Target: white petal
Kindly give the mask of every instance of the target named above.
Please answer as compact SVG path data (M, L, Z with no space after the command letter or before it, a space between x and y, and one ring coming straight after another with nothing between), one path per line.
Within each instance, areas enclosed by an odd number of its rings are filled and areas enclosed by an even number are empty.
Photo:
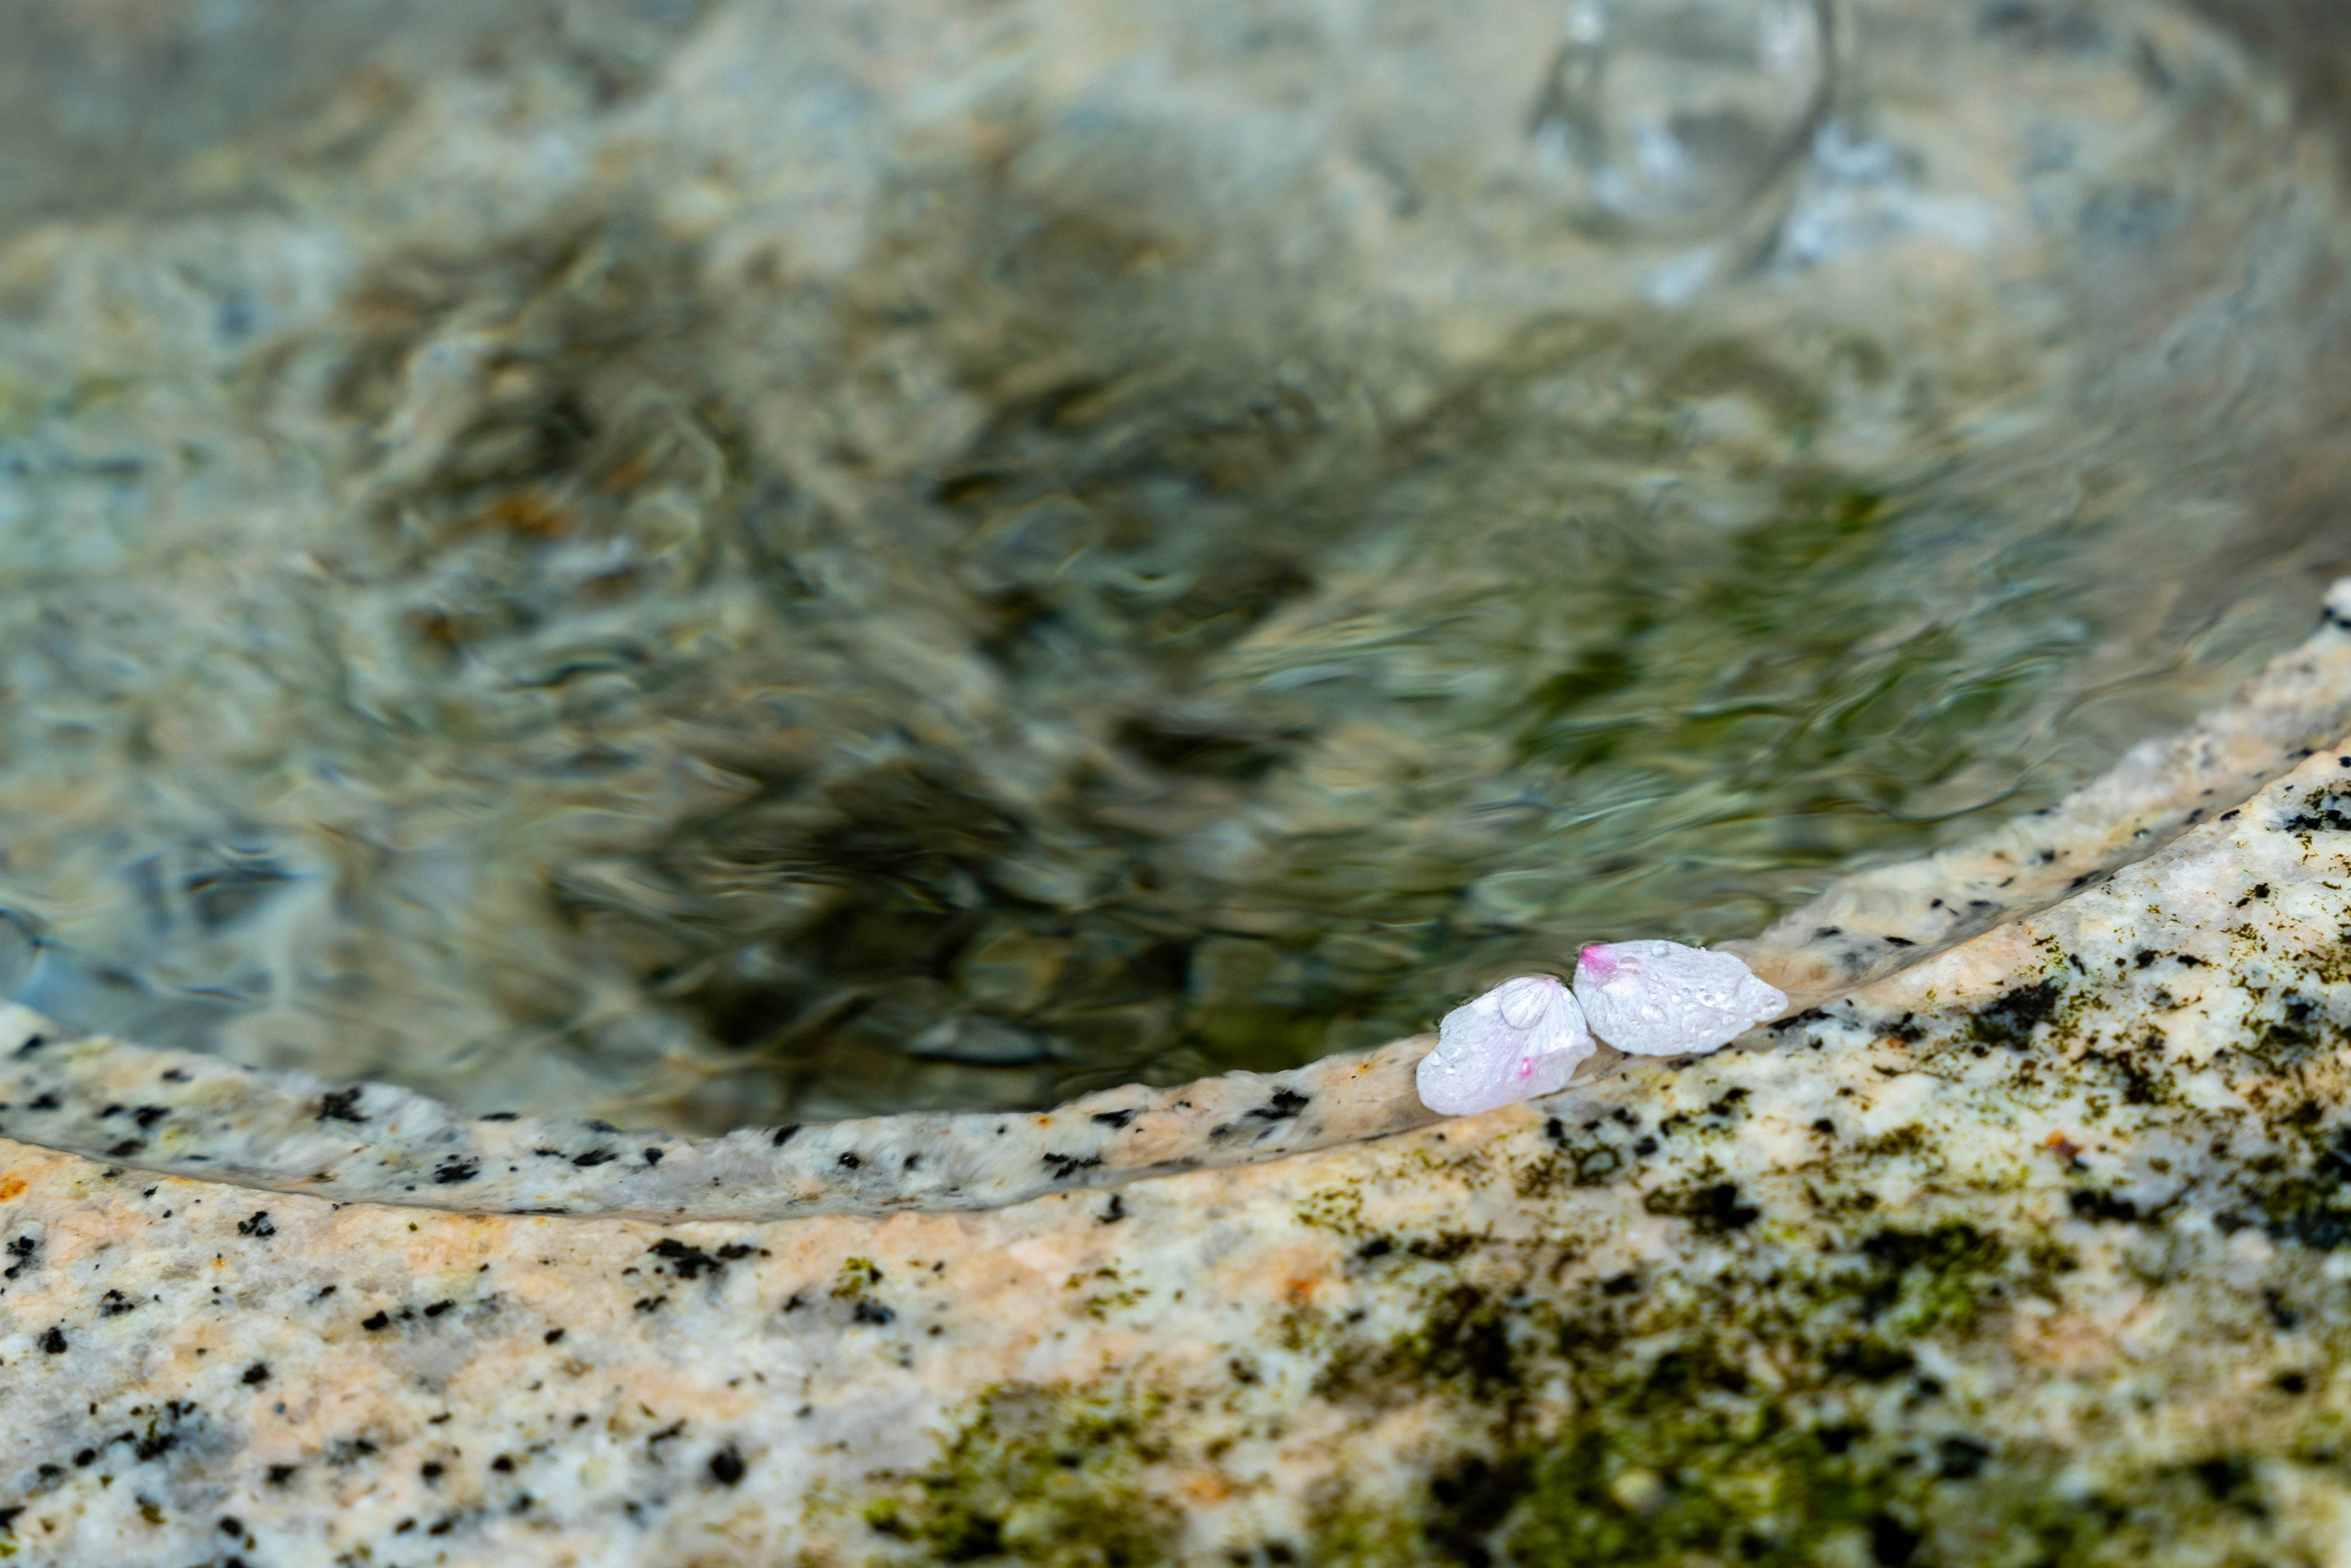
M1554 977L1524 977L1513 979L1446 1015L1440 1023L1438 1046L1418 1065L1416 1081L1424 1104L1443 1115L1467 1115L1558 1091L1594 1047L1575 998Z
M1777 1016L1787 1008L1787 997L1758 977L1737 956L1659 940L1595 945L1583 949L1573 988L1593 1031L1604 1040L1627 1054L1666 1056L1702 1053L1716 1050L1754 1025Z

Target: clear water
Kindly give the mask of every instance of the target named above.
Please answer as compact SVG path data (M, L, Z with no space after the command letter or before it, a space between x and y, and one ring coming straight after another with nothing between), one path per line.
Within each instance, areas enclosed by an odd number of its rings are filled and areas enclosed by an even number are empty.
M0 119L0 896L12 922L0 981L68 1022L502 1105L705 1127L913 1106L1039 1104L1108 1082L1286 1064L1417 1030L1467 990L1593 938L1750 933L1844 865L1914 852L2048 798L2206 704L2305 631L2325 580L2347 567L2340 217L2333 144L2259 47L2160 5L1729 5L1663 29L1547 5L936 6L910 1L830 9L635 5L289 9L42 8ZM78 81L140 108L66 123L41 106Z

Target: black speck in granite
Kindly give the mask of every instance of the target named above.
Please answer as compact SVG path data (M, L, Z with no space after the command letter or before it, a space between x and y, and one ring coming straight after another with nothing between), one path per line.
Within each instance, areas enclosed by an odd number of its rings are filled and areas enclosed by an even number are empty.
M67 1338L60 1326L52 1326L42 1334L38 1341L38 1347L47 1354L64 1354L68 1347Z
M543 1343L551 1345L561 1342L566 1335L567 1330L558 1327L547 1331L543 1336Z
M1703 1234L1723 1234L1746 1228L1759 1218L1761 1210L1742 1201L1739 1187L1731 1182L1719 1182L1680 1192L1658 1192L1651 1195L1644 1203L1650 1212L1684 1218Z
M246 1368L240 1377L240 1381L248 1385L258 1385L266 1382L269 1376L269 1368L266 1363L256 1361Z
M297 1472L298 1466L280 1463L271 1465L267 1468L266 1478L268 1484L280 1487L287 1485Z
M862 1164L860 1156L853 1152L843 1151L838 1157L837 1163L842 1167L848 1169L858 1169Z
M2141 1217L2137 1206L2130 1200L2101 1189L2080 1189L2068 1194L2068 1207L2075 1216L2095 1223L2137 1223Z
M1982 1470L1993 1453L1990 1446L1965 1435L1953 1434L1942 1437L1938 1446L1940 1475L1947 1479L1962 1481L1974 1479Z
M1106 1125L1115 1130L1123 1130L1133 1121L1138 1113L1130 1109L1092 1113L1091 1119L1095 1123Z
M585 1168L596 1166L609 1162L616 1157L613 1152L606 1147L586 1151L573 1157L571 1162L575 1166Z
M1285 1120L1296 1117L1311 1102L1311 1098L1287 1087L1277 1092L1266 1104L1252 1109L1246 1114L1251 1118L1270 1121Z
M380 1332L389 1327L391 1321L389 1313L381 1309L361 1321L360 1327L370 1332Z
M321 1096L316 1119L322 1121L336 1120L352 1124L364 1124L369 1118L357 1108L364 1090L360 1085L330 1092Z
M1986 1045L2021 1047L2028 1043L2036 1026L2053 1017L2064 992L2054 981L2043 980L2013 988L1976 1011L1969 1024L1970 1034Z
M44 1092L28 1103L27 1109L37 1112L56 1110L60 1107L61 1103L57 1094L53 1092Z
M444 1186L473 1180L480 1172L479 1160L467 1156L450 1158L435 1168L433 1174L435 1182Z
M664 1157L664 1151L657 1147L647 1146L641 1153L644 1164L649 1167L659 1165Z
M738 1450L731 1444L716 1451L707 1461L707 1471L714 1481L720 1485L732 1487L740 1482L746 1471L746 1465Z
M721 1246L715 1254L673 1238L665 1238L648 1248L651 1253L664 1260L680 1279L691 1281L706 1272L715 1274L722 1270L727 1263L750 1255L759 1249L744 1243L729 1243Z
M1054 1179L1058 1181L1069 1180L1077 1171L1099 1167L1104 1163L1099 1155L1082 1156L1063 1154L1047 1153L1041 1156L1041 1163L1050 1168Z
M800 1124L790 1124L775 1129L770 1137L771 1147L782 1147L802 1130Z
M256 1239L266 1239L277 1235L276 1228L266 1210L257 1210L250 1218L236 1224L237 1235Z

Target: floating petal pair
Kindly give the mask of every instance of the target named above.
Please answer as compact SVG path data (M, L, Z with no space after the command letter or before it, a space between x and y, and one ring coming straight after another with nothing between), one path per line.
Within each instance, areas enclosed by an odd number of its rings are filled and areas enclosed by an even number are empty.
M1787 997L1758 977L1737 957L1661 940L1589 945L1581 953L1572 992L1552 976L1516 977L1443 1017L1438 1045L1420 1063L1416 1080L1424 1104L1442 1115L1468 1115L1562 1089L1577 1064L1594 1053L1594 1035L1628 1055L1673 1056L1709 1052L1786 1009Z

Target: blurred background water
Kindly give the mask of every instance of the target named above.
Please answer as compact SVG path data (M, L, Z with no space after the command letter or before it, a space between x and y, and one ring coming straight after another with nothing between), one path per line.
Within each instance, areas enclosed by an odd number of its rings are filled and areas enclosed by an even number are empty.
M1113 1082L1281 1065L1415 1031L1468 991L1594 938L1746 935L1846 865L1915 852L2058 795L2138 738L2184 721L2309 628L2324 582L2351 566L2344 221L2332 70L2346 29L2323 8L2055 0L1574 0L703 4L703 0L0 0L0 986L71 1024L508 1106L702 1128L919 1106L1031 1106Z

